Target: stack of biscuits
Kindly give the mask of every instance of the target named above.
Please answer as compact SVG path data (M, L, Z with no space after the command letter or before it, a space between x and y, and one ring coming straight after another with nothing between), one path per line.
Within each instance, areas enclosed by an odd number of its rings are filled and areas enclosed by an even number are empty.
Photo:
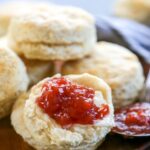
M137 56L124 47L114 44L106 42L97 42L96 34L95 21L92 15L82 9L68 6L63 6L47 5L42 7L38 6L32 12L32 8L17 15L12 16L7 33L0 41L0 68L1 87L0 94L0 119L10 113L15 100L17 101L13 108L11 118L12 124L18 134L22 135L25 141L35 148L41 150L59 149L64 150L73 150L77 149L81 150L85 149L94 150L103 140L103 139L113 126L113 110L112 101L115 108L126 106L134 102L138 97L144 83L144 79L143 70ZM39 110L35 104L34 97L40 94L39 89L42 85L45 77L52 77L58 71L61 74L80 81L86 85L92 85L97 91L97 89L101 91L100 99L105 99L109 105L111 111L107 119L97 127L80 125L70 131L62 128L53 121L49 121L48 116L43 115ZM32 86L34 87L30 90L28 89ZM26 100L27 100L28 106L27 108Z

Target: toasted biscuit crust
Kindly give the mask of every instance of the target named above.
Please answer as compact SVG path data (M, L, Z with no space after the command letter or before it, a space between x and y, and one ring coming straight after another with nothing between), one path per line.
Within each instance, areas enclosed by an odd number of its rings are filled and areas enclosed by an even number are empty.
M111 100L111 91L107 84L102 80L91 75L85 74L81 75L69 75L66 77L80 84L93 88L97 91L101 93L103 98L101 99L98 98L99 101L103 101L109 105L110 111L109 115L104 119L98 123L93 125L74 125L68 130L64 129L59 125L51 118L46 115L38 106L35 101L37 97L41 95L41 87L49 78L46 79L40 82L32 88L31 92L30 92L29 96L25 97L21 97L16 103L13 110L11 117L12 124L18 134L22 135L25 141L27 141L30 145L39 150L49 150L53 149L64 150L93 150L97 148L97 147L103 140L106 135L110 130L114 123L113 120L113 108Z
M126 49L120 46L106 42L99 42L93 50L93 54L92 55L81 60L66 62L67 63L63 66L62 73L65 74L72 74L89 73L99 77L103 79L110 86L112 90L113 102L115 106L115 107L119 107L130 104L131 103L136 99L139 94L140 90L142 89L144 80L143 71L140 63L135 55Z

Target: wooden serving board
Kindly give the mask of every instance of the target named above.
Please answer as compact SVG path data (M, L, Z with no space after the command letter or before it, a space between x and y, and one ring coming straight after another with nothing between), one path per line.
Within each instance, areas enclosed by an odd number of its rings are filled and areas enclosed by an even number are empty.
M24 142L20 136L16 134L11 125L9 117L0 120L0 150L34 150L28 144ZM143 149L144 145L149 141L150 143L150 138L142 138L130 139L126 139L120 136L116 135L108 135L106 138L106 139L102 145L97 149L100 150L144 150L146 149ZM148 71L148 69L150 66L148 65L142 61L142 62L144 69L146 75Z

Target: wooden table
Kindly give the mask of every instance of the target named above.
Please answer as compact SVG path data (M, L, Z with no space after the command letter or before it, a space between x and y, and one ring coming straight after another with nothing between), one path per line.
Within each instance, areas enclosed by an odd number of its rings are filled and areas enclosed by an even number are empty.
M24 142L20 136L16 134L12 127L10 123L10 121L9 117L5 118L0 121L0 150L34 150ZM97 149L104 150L142 150L140 147L149 141L150 141L150 138L127 139L120 137L122 136L114 135L108 135L106 138L106 139L100 148ZM142 60L142 62L144 69L146 75L148 71L148 69L150 66L145 63Z

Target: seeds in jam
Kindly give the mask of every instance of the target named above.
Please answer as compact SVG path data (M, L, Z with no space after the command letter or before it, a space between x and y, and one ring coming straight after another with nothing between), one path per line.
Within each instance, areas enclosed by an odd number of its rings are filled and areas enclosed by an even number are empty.
M59 124L63 127L74 124L93 124L94 120L101 119L106 116L109 112L109 108L107 104L102 104L99 108L95 105L93 100L95 95L95 91L91 88L90 88L80 85L74 83L68 79L63 77L56 77L51 79L50 79L46 82L44 84L42 88L42 96L38 97L36 101L38 105L48 116L52 118Z

